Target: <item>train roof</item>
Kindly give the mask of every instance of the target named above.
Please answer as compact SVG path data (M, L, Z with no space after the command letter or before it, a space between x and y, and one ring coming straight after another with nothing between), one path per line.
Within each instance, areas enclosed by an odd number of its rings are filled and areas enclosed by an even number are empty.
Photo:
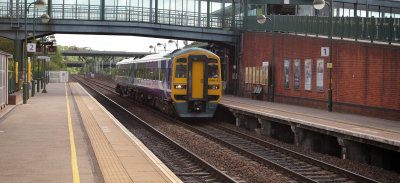
M176 56L190 52L197 51L201 51L206 52L215 56L217 56L217 55L208 50L200 48L186 48L188 49L183 49L176 51L172 52L169 56L168 54L168 57L176 57Z
M117 63L117 65L122 64L126 64L134 62L148 61L151 60L161 60L167 58L175 57L189 52L197 51L201 51L206 52L213 55L217 56L217 55L205 49L199 48L187 48L189 49L176 50L170 53L161 53L148 55L142 58L138 59L131 58L125 59Z

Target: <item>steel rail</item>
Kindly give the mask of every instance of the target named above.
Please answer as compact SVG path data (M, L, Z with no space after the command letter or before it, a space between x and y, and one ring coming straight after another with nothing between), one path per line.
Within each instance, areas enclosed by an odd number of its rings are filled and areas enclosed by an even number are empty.
M237 136L250 141L269 148L279 151L285 154L302 160L315 166L321 167L321 168L329 170L338 174L343 175L353 180L355 180L359 182L372 183L377 183L378 181L373 180L369 178L344 169L327 163L321 161L312 157L304 155L286 148L279 146L258 138L250 136L246 134L224 127L220 126L221 125L209 124L212 126L219 129L231 134L235 134Z
M205 161L201 158L182 146L167 136L150 125L145 121L140 118L134 114L106 96L92 87L84 83L81 79L78 79L75 77L72 78L76 80L80 83L86 86L96 93L111 104L116 106L133 118L149 131L151 133L162 139L165 143L166 142L172 146L176 149L177 149L188 157L189 157L195 162L208 171L215 175L218 179L219 180L223 182L230 182L237 183L237 181L223 172L218 169L214 166Z

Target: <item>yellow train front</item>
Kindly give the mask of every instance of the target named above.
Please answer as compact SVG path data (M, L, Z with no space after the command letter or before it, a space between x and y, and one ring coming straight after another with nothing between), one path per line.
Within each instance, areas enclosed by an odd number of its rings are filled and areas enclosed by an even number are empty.
M173 68L171 86L171 96L172 102L177 113L181 117L213 117L222 94L221 89L222 85L221 78L221 69L220 60L218 56L211 52L203 49L195 48L190 49L186 49L176 52L171 59L173 63Z

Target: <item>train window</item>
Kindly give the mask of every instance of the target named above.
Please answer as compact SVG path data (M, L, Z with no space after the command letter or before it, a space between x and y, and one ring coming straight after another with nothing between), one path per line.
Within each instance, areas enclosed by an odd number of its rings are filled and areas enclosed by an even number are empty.
M175 74L175 78L186 78L187 68L187 66L182 64L177 64L176 67Z
M218 63L218 61L219 60L215 59L212 58L207 61L210 63Z
M218 70L218 65L208 65L208 78L217 78L219 77Z
M179 60L178 58L176 62L179 63L186 63L187 61L187 59L185 58L179 58Z

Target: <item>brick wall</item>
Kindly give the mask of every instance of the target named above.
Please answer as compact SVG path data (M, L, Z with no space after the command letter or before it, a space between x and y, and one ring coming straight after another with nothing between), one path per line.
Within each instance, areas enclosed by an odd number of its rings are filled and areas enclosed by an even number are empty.
M333 64L332 75L333 111L356 113L388 118L393 119L400 119L400 47L340 40L333 40ZM325 67L329 60L329 56L325 57L321 57L321 47L329 47L329 39L323 38L307 37L275 33L275 68L274 72L275 94L275 102L279 102L307 106L324 109L327 109L327 103L329 83L329 70ZM272 37L270 33L260 32L246 32L242 34L243 39L240 62L239 95L246 97L251 97L250 92L255 85L253 84L245 84L245 67L261 66L263 61L269 61L271 65L271 55ZM323 92L317 91L316 82L317 59L324 59L325 71L323 75ZM311 91L305 91L305 67L304 59L312 59L312 64ZM300 59L300 87L298 91L294 89L294 59ZM284 60L290 60L290 66L289 89L284 89ZM263 94L260 99L267 100L269 93L268 87L264 87Z

